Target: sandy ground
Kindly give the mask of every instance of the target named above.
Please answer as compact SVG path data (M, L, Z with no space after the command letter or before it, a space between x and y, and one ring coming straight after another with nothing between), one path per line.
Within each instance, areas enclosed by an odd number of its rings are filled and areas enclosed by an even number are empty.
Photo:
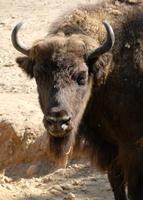
M15 58L20 54L15 51L11 44L10 37L12 29L17 22L21 21L25 22L20 35L21 39L28 45L30 46L34 40L39 38L45 35L51 22L66 10L74 6L79 3L91 3L96 1L84 0L52 0L37 0L39 1L31 0L0 0L0 39L1 37L0 46L0 116L3 116L4 112L16 114L17 105L20 105L20 115L25 115L29 116L33 115L33 104L42 116L38 103L35 82L27 78L15 64ZM66 169L56 169L46 161L41 160L35 164L31 163L23 163L7 167L5 170L1 171L0 178L0 200L75 200L112 200L113 198L112 194L106 175L102 175L95 170L97 169L92 169L88 164L71 162ZM24 110L28 107L28 113Z

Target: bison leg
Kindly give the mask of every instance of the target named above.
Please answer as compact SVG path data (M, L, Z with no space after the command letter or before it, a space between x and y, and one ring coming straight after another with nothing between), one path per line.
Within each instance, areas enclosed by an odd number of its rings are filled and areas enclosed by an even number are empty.
M128 192L129 200L143 200L143 172L138 172L141 170L137 169L134 169L133 173L130 173L128 177Z
M114 163L109 167L108 172L108 178L112 188L114 194L115 200L127 200L126 196L125 189L124 174L120 167L115 164L117 163Z

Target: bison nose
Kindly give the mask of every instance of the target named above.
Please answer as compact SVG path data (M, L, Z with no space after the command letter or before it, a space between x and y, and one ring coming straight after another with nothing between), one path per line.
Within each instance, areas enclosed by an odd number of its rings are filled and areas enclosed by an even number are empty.
M60 111L56 111L47 113L45 117L47 121L48 122L50 122L48 123L53 125L56 124L54 125L59 124L66 124L70 121L71 117L66 113L68 112L66 112L62 110Z
M72 129L71 117L66 113L68 112L61 111L55 112L55 111L53 112L49 112L44 116L44 120L43 120L45 127L50 135L54 136L55 137L62 137L70 133Z
M46 120L51 124L55 124L60 123L61 124L65 124L70 121L71 118L70 117L65 115L65 116L58 117L50 115L46 116L45 115Z

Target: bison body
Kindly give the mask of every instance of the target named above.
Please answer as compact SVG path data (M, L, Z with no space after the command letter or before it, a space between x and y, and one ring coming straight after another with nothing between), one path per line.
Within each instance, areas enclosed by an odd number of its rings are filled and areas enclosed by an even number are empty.
M115 200L126 200L125 185L128 189L128 195L130 200L143 200L143 93L143 3L135 4L122 3L117 1L108 1L96 5L82 6L62 16L59 20L52 24L47 37L35 42L31 49L26 49L19 44L17 36L18 26L14 30L12 36L14 46L27 56L17 58L17 62L22 69L31 77L36 79L40 103L44 116L44 122L49 138L49 146L51 157L58 161L63 161L74 152L77 154L80 152L90 159L101 171L107 171L110 183L114 193ZM113 47L114 35L110 26L106 23L102 24L104 20L108 21L112 27L115 34L115 43ZM107 33L108 41L104 41Z

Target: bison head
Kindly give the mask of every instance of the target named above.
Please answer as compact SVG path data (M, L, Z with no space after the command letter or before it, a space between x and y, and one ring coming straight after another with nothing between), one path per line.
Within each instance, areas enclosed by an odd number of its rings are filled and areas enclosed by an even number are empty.
M74 144L74 140L81 120L85 111L92 92L94 74L98 72L96 64L100 57L102 55L112 48L114 41L114 34L110 25L106 22L103 22L107 31L107 40L102 45L97 48L91 49L89 43L89 37L84 35L76 34L69 36L65 36L64 33L60 33L48 35L45 39L38 41L34 44L32 48L28 49L22 45L18 39L18 31L22 24L17 24L12 33L12 41L15 48L22 53L26 55L25 57L20 57L16 60L19 65L31 78L34 77L36 81L40 105L44 116L43 121L48 133L49 139L49 145L50 151L55 159L61 158L71 151ZM108 64L107 62L102 62L104 66Z

